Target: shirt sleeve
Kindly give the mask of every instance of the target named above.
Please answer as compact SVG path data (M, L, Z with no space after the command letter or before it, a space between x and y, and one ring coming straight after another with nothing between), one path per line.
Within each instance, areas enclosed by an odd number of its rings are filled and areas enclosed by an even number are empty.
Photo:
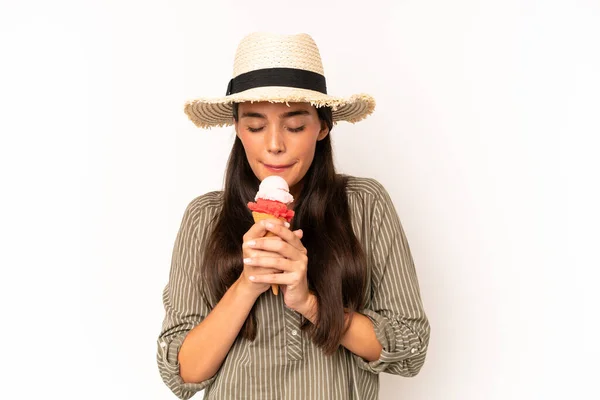
M197 199L190 203L186 209L176 238L172 255L171 267L168 282L163 292L163 301L165 313L161 331L157 341L157 360L159 372L163 381L176 396L181 399L188 399L201 390L205 389L214 381L214 377L200 383L184 383L180 375L178 355L181 346L187 334L204 319L209 312L209 308L202 295L200 288L200 273L199 269L201 256L198 233L199 228L205 229L203 224L207 218L206 207L201 207Z
M389 195L382 185L374 181L377 193L374 200L372 219L372 229L368 252L373 266L371 274L371 299L361 313L367 316L374 325L376 336L383 348L379 359L369 363L359 356L353 355L361 368L376 374L384 371L388 373L411 377L417 375L424 363L430 335L430 326L423 308L416 272L409 246L399 218Z

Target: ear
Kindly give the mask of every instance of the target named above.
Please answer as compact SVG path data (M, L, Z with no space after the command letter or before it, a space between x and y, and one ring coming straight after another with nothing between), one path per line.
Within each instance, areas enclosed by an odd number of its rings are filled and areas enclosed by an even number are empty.
M319 132L317 139L317 141L319 141L325 138L329 133L329 129L326 124L325 121L321 121L321 129Z

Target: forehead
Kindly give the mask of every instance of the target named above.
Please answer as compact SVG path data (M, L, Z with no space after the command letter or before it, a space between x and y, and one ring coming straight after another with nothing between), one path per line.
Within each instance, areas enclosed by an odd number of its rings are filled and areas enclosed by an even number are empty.
M255 113L266 114L264 115L271 114L278 115L292 111L305 110L312 114L316 114L316 109L308 103L302 102L275 103L268 102L243 102L239 103L238 110L239 114L251 112Z

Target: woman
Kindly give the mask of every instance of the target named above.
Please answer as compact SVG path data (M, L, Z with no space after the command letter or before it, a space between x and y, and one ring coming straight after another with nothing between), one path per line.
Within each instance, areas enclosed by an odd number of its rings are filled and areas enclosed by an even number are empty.
M374 100L366 94L345 99L328 96L318 49L310 36L255 33L244 38L237 49L233 76L224 99L197 99L186 104L185 111L199 128L234 124L236 136L227 168L224 190L199 196L188 205L174 246L170 277L163 294L166 314L158 341L158 366L163 381L179 398L186 399L205 388L204 399L377 399L379 386L378 374L384 371L405 376L416 376L424 362L431 329L422 306L416 274L407 241L391 200L384 188L376 180L335 174L330 137L334 121L360 121L374 110ZM254 223L246 204L254 199L259 183L269 175L280 175L290 187L295 215L290 224L274 219ZM280 285L282 294L277 297L268 290L272 284Z

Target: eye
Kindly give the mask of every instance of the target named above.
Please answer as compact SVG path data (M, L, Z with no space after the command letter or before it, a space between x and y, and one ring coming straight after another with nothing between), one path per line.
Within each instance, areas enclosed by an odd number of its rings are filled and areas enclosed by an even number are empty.
M261 131L264 127L255 128L251 127L247 127L248 131L255 133Z
M300 132L304 130L305 128L304 124L303 126L302 126L295 128L289 128L287 129L291 132Z

